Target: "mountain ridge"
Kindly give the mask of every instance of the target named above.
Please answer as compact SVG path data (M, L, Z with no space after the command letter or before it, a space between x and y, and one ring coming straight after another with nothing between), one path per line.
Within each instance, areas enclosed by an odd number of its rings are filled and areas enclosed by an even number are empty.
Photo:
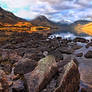
M46 17L42 15L39 16L32 20L28 21L25 19L15 16L13 13L3 9L3 8L0 7L0 23L3 23L16 24L19 22L27 22L32 24L32 26L36 26L37 28L37 26L42 27L40 26L45 27L49 27L52 31L53 32L59 32L57 31L62 32L70 32L78 34L79 33L83 33L81 32L86 33L88 34L89 33L84 31L85 29L85 27L88 32L88 29L87 28L89 28L84 26L87 24L92 23L92 21L84 20L78 20L73 23L69 23L61 22L63 23L59 22L61 23L57 22L57 23L50 20ZM81 28L79 27L82 27L82 30L80 30ZM89 27L91 28L91 24Z
M15 24L16 23L19 21L26 21L26 20L16 16L11 12L8 11L3 9L3 8L0 7L0 22L5 23Z

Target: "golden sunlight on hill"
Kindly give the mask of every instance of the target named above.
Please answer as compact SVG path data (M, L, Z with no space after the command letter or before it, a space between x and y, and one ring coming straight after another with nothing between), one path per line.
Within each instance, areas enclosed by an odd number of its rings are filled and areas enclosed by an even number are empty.
M76 29L79 34L81 33L85 33L92 36L92 23L87 23L89 24L82 25L78 24L75 28L75 31Z
M37 26L33 26L30 22L18 22L18 23L13 25L13 24L4 23L0 23L0 30L13 31L22 32L26 32L30 33L40 31L45 31L50 30L50 27Z
M14 26L18 27L16 26L21 27L28 27L32 26L32 24L28 22L18 22L18 23L14 25Z

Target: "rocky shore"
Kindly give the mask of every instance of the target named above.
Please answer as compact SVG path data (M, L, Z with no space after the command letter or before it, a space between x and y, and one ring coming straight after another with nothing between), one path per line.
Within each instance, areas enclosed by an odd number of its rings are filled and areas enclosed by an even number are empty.
M80 88L80 74L78 69L79 63L78 59L80 58L78 57L92 58L92 51L88 51L85 55L81 52L77 53L74 52L84 47L78 44L77 43L77 42L86 43L85 49L86 48L90 48L88 47L92 46L92 42L83 38L76 38L73 40L63 39L60 37L59 37L52 39L47 37L50 35L46 36L38 33L27 34L29 33L18 33L14 32L10 35L6 35L4 32L2 36L6 39L1 40L0 41L0 92L78 92L79 89L83 92ZM0 39L2 39L2 37L0 37Z

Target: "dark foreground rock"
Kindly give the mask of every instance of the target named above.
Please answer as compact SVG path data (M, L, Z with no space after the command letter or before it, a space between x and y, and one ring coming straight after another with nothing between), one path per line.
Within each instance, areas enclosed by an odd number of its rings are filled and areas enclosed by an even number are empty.
M32 71L36 65L38 63L33 61L32 60L27 58L24 58L22 59L15 65L14 72L16 74L24 74Z
M88 51L84 56L86 57L84 58L92 58L92 51Z

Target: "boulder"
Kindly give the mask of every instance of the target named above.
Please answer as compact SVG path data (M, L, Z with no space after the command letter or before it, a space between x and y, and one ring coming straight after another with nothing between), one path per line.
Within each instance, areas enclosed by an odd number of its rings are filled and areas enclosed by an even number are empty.
M24 74L32 71L35 67L37 63L33 61L30 59L26 58L22 58L15 66L14 71L15 74Z
M41 89L43 90L38 92L78 92L80 83L80 75L78 69L78 61L75 59L68 59L66 60L62 60L64 61L57 62L58 70L58 71L55 75L54 77L53 75L53 77L50 81L44 88L45 89Z
M87 48L92 47L92 42L91 42L87 44L86 47Z
M25 83L27 87L28 92L37 92L42 91L40 90L46 86L46 85L51 79L55 74L57 71L57 66L54 56L48 55L50 56L47 56L39 61L38 64L38 66L31 72L24 75Z
M76 56L78 57L82 57L83 55L83 53L77 53Z
M57 88L53 91L56 92L78 92L80 81L80 75L78 70L78 66L76 60L71 60L71 62L70 62L64 66L64 70L59 77L60 78L59 81Z
M63 54L72 54L74 50L72 48L66 47L59 47L58 50Z
M88 40L87 40L84 38L77 37L72 41L76 42L87 43L90 41Z
M84 55L85 57L86 58L92 58L92 51L90 50Z
M74 45L72 47L73 50L77 50L82 48L84 46Z

